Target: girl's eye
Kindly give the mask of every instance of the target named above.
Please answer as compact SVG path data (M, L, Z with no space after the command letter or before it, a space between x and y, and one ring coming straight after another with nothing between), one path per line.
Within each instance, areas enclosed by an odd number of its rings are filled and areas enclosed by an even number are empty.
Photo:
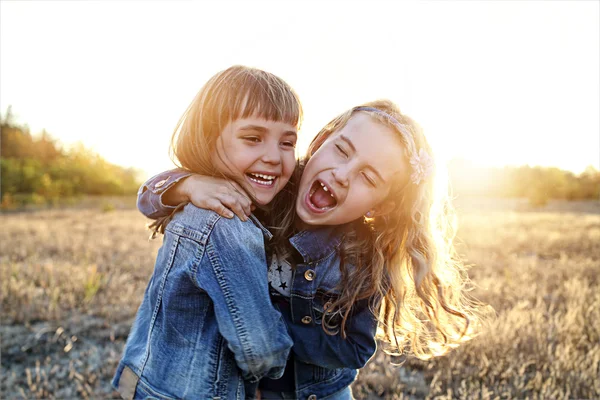
M243 140L253 143L258 143L260 142L260 138L259 137L249 136L245 136L247 137L243 137Z
M282 144L284 147L295 148L296 144L295 142L291 141L284 141L286 142L282 142Z
M344 157L348 158L348 153L338 144L335 145L339 152L344 155Z
M363 176L372 187L376 187L376 183L375 180L365 173L362 173Z

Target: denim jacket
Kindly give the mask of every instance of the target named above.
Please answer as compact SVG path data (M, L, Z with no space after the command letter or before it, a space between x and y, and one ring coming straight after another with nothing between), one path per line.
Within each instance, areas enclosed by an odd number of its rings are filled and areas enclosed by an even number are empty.
M321 326L324 308L338 294L336 286L342 276L339 270L340 259L338 249L344 238L339 229L332 227L300 232L290 238L290 242L300 255L303 261L294 267L289 307L279 307L294 344L292 349L295 375L295 399L315 399L334 394L342 390L352 383L357 375L357 369L362 368L376 351L375 335L377 326L376 319L369 309L367 301L355 304L345 326L347 338L343 339L340 334L328 335ZM190 175L186 170L170 170L152 177L138 191L138 209L145 215L152 218L157 218L168 214L174 207L164 205L161 200L162 194L176 183Z
M278 378L282 375L292 343L281 315L271 304L267 285L264 240L271 235L254 217L244 223L237 218L225 219L211 211L203 210L189 204L167 225L162 246L158 253L154 270L127 341L122 358L113 380L113 386L126 398L152 397L162 399L188 398L201 399L236 399L254 395L245 391L245 385L265 377Z

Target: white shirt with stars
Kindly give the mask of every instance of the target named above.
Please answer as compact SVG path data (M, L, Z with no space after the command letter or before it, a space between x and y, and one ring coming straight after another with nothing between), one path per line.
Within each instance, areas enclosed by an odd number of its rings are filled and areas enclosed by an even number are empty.
M291 263L282 258L280 258L274 253L268 270L268 278L270 286L280 294L286 297L290 297L291 293L292 271Z

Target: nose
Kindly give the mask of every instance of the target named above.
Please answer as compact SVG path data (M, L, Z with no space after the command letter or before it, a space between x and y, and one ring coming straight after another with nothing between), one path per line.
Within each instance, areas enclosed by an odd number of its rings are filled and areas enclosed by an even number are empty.
M335 180L339 185L343 187L347 187L348 186L349 178L349 170L343 167L339 167L332 170L332 174Z
M261 158L262 162L270 164L277 165L281 163L281 151L279 147L278 143L270 143L265 146L264 152Z

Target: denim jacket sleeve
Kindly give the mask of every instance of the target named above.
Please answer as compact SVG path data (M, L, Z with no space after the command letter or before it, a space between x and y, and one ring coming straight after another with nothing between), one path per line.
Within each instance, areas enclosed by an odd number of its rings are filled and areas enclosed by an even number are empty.
M377 326L377 320L370 310L366 301L362 301L354 306L354 310L347 320L345 328L346 338L344 339L339 332L334 335L327 334L320 325L308 325L293 323L289 307L281 310L290 335L294 343L293 351L297 359L303 362L312 364L329 369L344 368L361 369L376 352L376 342L375 337Z
M233 354L244 379L253 382L265 377L277 379L283 374L289 352L293 344L280 313L273 306L268 293L267 267L262 230L250 220L243 222L236 218L230 219L222 218L214 213L201 210L212 214L213 227L206 241L202 259L190 272L197 285L206 292L213 302L215 315L219 330ZM190 204L186 208L195 208Z
M168 215L176 208L173 206L165 205L162 201L162 195L174 185L183 179L189 177L192 173L182 169L174 169L162 172L150 178L139 188L137 196L137 206L139 211L148 218L155 219Z

